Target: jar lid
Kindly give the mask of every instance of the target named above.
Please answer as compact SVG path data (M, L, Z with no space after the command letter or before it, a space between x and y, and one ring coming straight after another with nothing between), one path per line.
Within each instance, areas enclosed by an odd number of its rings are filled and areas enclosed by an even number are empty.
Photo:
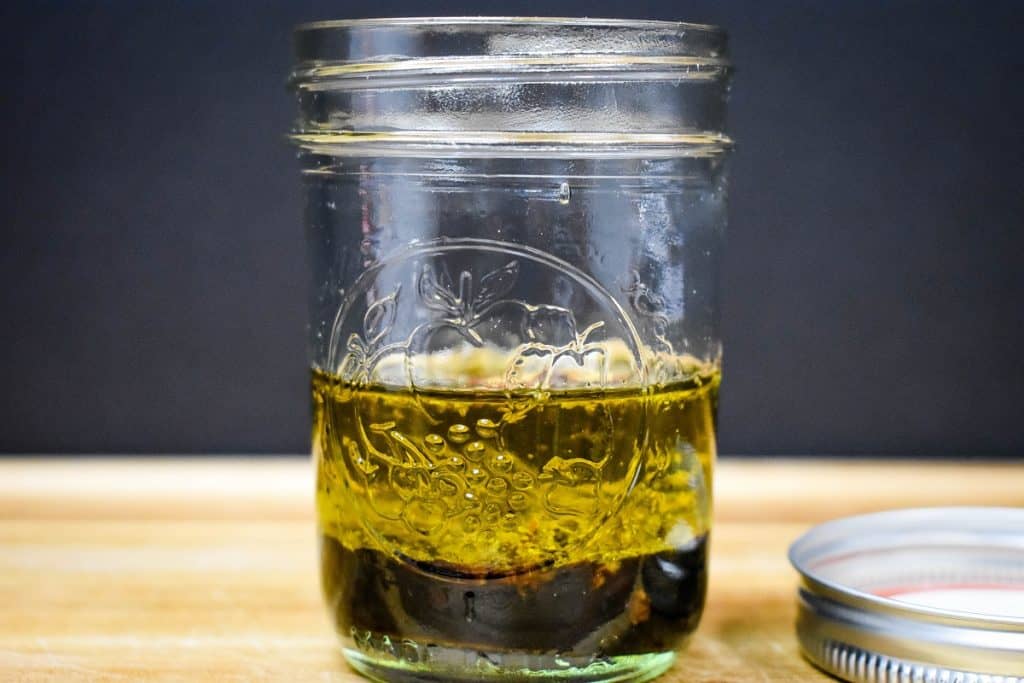
M806 658L826 672L853 682L1024 683L1024 508L949 507L899 510L835 520L813 528L792 544L788 557L803 579L798 592L797 635Z

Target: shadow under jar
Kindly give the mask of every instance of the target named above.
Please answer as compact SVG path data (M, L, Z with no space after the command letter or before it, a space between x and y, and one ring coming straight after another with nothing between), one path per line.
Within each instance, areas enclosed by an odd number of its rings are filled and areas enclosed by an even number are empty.
M731 144L722 132L729 69L723 32L713 27L669 22L495 18L358 20L309 24L296 30L297 65L292 78L301 113L292 137L300 152L312 281L309 338L323 590L347 660L361 673L382 680L641 680L662 673L699 620L704 601L720 362L717 280L725 218L725 158Z

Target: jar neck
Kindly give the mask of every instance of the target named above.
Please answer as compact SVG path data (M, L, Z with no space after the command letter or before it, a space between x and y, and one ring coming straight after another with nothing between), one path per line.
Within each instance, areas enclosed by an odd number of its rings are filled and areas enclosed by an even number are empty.
M333 154L423 154L499 156L523 154L572 157L614 156L682 156L720 154L730 147L723 130L730 66L725 53L725 33L712 27L664 22L634 22L607 20L495 19L367 20L311 24L296 31L297 65L291 80L302 112L293 139L303 147L330 147Z

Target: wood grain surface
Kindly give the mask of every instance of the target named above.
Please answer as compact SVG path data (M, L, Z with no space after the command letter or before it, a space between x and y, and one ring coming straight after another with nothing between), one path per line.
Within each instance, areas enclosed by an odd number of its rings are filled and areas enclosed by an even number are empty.
M305 459L234 459L206 460L0 460L0 681L267 681L271 680L356 681L338 652L321 603L317 581L311 469ZM709 603L699 631L664 681L831 681L800 658L793 631L795 577L786 560L786 547L811 524L841 515L898 507L961 504L1024 506L1024 466L952 463L785 460L722 461L718 469Z

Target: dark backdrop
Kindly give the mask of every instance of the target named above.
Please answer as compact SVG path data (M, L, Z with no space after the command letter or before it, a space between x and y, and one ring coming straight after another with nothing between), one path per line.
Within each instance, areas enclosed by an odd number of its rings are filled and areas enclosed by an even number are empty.
M0 452L305 452L308 402L304 356L304 261L297 166L284 139L295 105L283 86L290 62L289 26L310 19L413 14L529 14L647 17L719 23L730 29L736 72L730 129L737 141L723 315L726 361L720 425L723 452L1022 456L1024 446L1024 277L1022 273L1024 182L1024 2L849 1L565 2L229 2L13 2L2 9L3 155L0 370Z

